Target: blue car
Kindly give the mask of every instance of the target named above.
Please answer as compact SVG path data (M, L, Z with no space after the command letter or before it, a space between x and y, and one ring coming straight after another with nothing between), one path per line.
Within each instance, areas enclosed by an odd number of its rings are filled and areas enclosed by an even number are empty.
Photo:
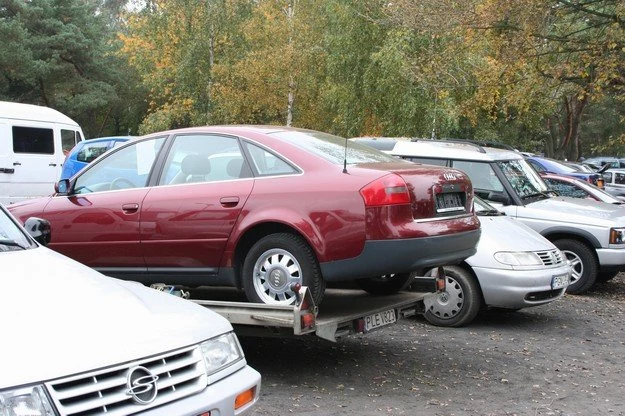
M71 151L67 154L63 165L60 179L68 179L73 176L88 164L107 151L116 146L131 139L134 136L116 136L112 137L103 137L85 140L81 141L73 147Z
M604 189L604 183L602 175L598 173L583 172L560 161L548 158L535 156L531 156L526 158L529 163L534 167L539 174L547 174L549 173L562 175L577 178Z

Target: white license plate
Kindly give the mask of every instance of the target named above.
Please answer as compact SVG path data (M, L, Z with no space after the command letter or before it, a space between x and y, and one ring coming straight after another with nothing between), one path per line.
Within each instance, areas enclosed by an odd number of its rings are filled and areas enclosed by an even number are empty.
M569 284L569 276L570 275L566 274L565 275L561 275L553 276L552 279L551 285L553 290L558 289L560 289L568 286Z
M389 310L373 314L365 317L365 332L396 322L396 318L394 309Z

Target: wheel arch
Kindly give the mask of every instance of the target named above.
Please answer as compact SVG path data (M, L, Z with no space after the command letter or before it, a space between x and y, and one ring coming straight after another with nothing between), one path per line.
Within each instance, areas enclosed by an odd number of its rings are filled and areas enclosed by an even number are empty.
M234 252L232 265L237 288L241 289L243 287L242 274L243 263L247 254L255 242L268 235L278 233L289 233L302 238L312 249L318 263L318 253L314 246L306 235L295 228L284 223L273 221L258 223L244 231L240 236L236 244Z
M593 249L601 248L602 246L598 239L593 235L587 231L579 228L567 227L553 227L541 231L541 234L550 241L553 241L561 239L573 239L585 244L592 248L596 256L596 251Z
M477 284L477 289L478 287L479 294L481 301L481 305L480 309L483 310L487 309L487 305L484 296L480 281L473 269L466 261L462 261L461 263L454 265L456 266L463 269L464 270L471 275Z

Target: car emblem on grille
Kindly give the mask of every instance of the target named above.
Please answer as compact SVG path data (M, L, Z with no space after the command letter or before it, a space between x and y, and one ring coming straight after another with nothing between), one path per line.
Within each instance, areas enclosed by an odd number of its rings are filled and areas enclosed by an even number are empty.
M157 395L157 384L158 376L154 375L147 369L141 366L137 366L130 369L127 376L127 387L126 394L132 397L135 402L139 404L148 404L154 401Z
M444 175L443 175L446 180L456 180L457 178L455 174L450 172L445 172Z

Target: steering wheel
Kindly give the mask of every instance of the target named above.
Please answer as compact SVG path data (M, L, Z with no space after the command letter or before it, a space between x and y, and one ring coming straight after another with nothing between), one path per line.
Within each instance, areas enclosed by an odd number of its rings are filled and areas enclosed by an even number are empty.
M109 186L109 190L120 189L125 189L136 188L135 184L129 180L123 177L120 177L116 178L112 181L111 182Z

